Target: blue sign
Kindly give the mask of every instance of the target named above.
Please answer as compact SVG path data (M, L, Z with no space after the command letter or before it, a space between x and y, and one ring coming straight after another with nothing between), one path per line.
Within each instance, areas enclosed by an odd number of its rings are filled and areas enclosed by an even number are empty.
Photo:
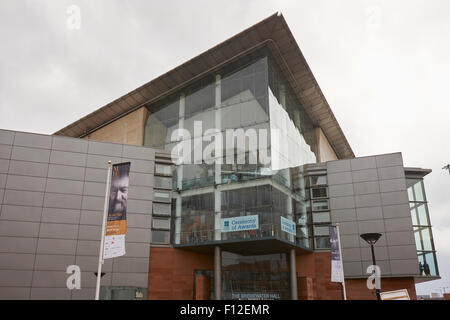
M294 222L281 216L281 230L286 232L295 236L296 234L296 226Z
M259 224L258 215L251 215L253 216L248 216L236 217L221 219L221 231L224 232L230 232L250 230L259 229Z

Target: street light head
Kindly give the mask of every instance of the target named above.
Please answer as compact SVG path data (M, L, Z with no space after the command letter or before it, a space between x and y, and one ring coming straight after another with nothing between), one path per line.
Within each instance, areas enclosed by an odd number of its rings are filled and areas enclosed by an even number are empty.
M364 233L366 234L361 234L360 237L366 241L369 245L373 245L378 241L382 234L378 233Z

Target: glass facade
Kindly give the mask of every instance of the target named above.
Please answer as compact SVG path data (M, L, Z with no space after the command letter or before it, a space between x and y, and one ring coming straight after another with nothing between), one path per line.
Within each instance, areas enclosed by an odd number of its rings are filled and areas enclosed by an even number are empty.
M423 179L417 179L407 178L406 180L412 221L416 243L419 265L419 269L422 276L438 276L439 274L436 258L436 253L433 240L431 225L423 182Z

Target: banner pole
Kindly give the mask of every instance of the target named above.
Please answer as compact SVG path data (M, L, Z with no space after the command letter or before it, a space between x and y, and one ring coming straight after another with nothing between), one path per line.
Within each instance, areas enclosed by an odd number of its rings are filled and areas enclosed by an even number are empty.
M109 201L109 196L111 180L111 171L112 165L111 167L112 162L108 160L108 171L106 187L105 195L104 210L102 226L101 242L100 247L98 266L97 278L96 289L95 300L99 300L100 289L101 275L102 266L104 262L103 256L105 237L105 232Z
M346 293L345 281L344 272L344 267L342 257L341 241L340 236L339 225L337 222L336 227L338 242L339 250L341 266L342 282L342 287L344 300L347 300Z

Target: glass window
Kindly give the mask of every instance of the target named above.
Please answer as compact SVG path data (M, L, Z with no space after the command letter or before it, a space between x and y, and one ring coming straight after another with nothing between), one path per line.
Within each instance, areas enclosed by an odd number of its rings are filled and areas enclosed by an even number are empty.
M330 247L330 238L328 237L316 237L315 239L314 237L315 247L317 249L329 249Z
M430 225L428 218L427 209L426 203L422 203L412 202L410 203L411 213L411 214L413 225L421 225L423 226Z
M313 203L313 211L315 211L328 210L329 208L328 200L314 200Z
M170 233L167 231L163 231L153 230L151 231L152 237L152 242L155 243L169 243L169 239Z
M327 180L325 175L321 175L323 176L312 176L310 177L311 181L311 186L320 185L325 185L327 184Z
M314 226L314 236L322 236L329 235L329 227L328 225L326 226Z
M425 201L425 196L423 187L423 183L422 179L406 179L407 184L409 201Z
M312 214L314 224L315 223L326 223L330 222L330 216L329 212L316 212Z
M152 224L153 228L158 229L170 229L170 219L153 218L152 220Z
M172 167L171 165L163 164L157 164L159 163L155 164L155 174L171 176L172 174Z
M148 107L149 115L146 122L144 138L144 145L146 146L155 147L163 149L165 145L170 143L172 132L178 128L179 116L179 96L173 96L170 101L166 100L167 101L158 102Z
M312 193L312 198L326 198L328 196L327 192L327 188L325 187L321 188L313 188L311 189Z
M169 202L171 202L170 195L170 191L160 190L154 190L154 201Z
M171 205L169 204L157 203L153 203L153 214L162 215L170 215L171 213Z
M172 178L168 178L155 176L154 179L154 184L155 188L161 188L168 189L172 189Z

